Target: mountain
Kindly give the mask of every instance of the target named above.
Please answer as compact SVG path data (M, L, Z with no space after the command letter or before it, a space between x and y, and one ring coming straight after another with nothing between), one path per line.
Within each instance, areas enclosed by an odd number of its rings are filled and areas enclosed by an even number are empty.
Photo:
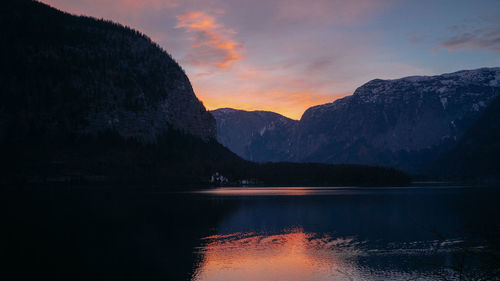
M22 0L6 2L1 9L2 43L0 55L2 61L0 82L2 86L0 111L2 123L0 134L17 134L20 138L38 129L42 134L63 133L94 135L108 131L113 131L126 138L136 139L142 142L155 142L158 136L170 127L207 140L216 136L215 121L196 97L189 81L183 70L167 53L145 36L136 31L111 22L85 17L79 17L64 13L38 2Z
M477 118L494 97L500 93L500 68L485 68L475 70L463 71L435 76L416 76L393 80L373 80L358 88L352 95L328 104L310 108L305 112L300 121L295 152L299 161L314 161L332 163L353 163L388 166L416 172L433 160L435 156L451 148Z
M238 184L244 182L280 185L289 182L291 172L297 177L294 184L335 185L368 184L383 185L408 185L408 176L396 170L362 166L324 165L292 165L285 163L265 166L244 160L217 142L215 120L196 97L188 78L182 69L166 52L144 35L134 30L112 22L64 13L39 2L26 0L8 0L0 6L1 39L0 50L0 180L1 186L15 187L19 185L61 182L94 183L116 183L121 187L134 185L140 187L148 185L170 188L187 185L206 186L210 184Z
M289 160L291 151L292 139L298 124L298 121L290 119L276 113L263 111L245 111L226 108L211 111L217 122L217 137L218 141L243 158L248 160L260 162Z
M242 161L216 142L215 120L196 97L186 74L170 55L144 35L134 30L112 22L64 13L39 2L22 0L4 2L0 9L1 35L2 41L0 55L0 135L3 181L7 178L16 181L46 181L85 180L158 181L162 178L172 182L198 182L221 168L220 163Z
M272 150L268 151L252 144L248 137L239 138L235 135L229 135L234 125L225 125L229 120L240 119L241 113L225 109L224 117L214 113L219 129L218 140L244 158L250 155L263 155L258 161L278 161L283 160L301 162L344 163L393 167L414 173L422 172L441 154L452 148L488 105L494 97L500 93L500 68L483 68L433 76L415 76L392 80L375 79L359 87L353 94L330 103L309 108L292 130L280 130L281 139L267 138L265 147ZM256 126L247 126L245 122L237 123L238 134L243 136L254 135L258 128L263 128L271 125L270 119Z
M471 179L480 179L484 180L489 179L496 180L500 180L500 96L497 96L485 110L477 120L465 133L454 148L439 158L433 166L434 173L449 176L456 178Z

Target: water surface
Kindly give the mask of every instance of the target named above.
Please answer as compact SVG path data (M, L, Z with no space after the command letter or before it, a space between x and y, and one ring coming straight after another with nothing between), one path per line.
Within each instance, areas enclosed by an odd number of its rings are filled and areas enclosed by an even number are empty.
M499 267L500 213L500 189L492 187L452 186L434 186L402 188L359 188L355 187L327 188L294 187L290 188L226 188L188 192L170 192L147 190L128 192L126 188L112 189L97 187L58 186L54 188L43 188L22 192L4 192L0 199L3 212L0 252L5 263L1 275L19 277L11 280L41 279L49 277L53 280L246 280L433 280L437 279L458 280L461 272L463 276L476 277L482 274L484 280L498 280Z

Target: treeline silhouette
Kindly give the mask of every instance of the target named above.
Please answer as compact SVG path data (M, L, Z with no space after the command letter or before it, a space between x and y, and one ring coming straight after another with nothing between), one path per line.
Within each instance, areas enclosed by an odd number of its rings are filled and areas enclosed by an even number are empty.
M238 185L242 184L259 185L407 185L410 179L407 175L394 169L356 165L334 165L314 163L270 163L260 164L244 160L214 140L204 141L196 137L171 129L159 138L156 143L145 144L133 139L125 139L114 132L104 133L98 136L54 135L33 135L22 142L18 141L14 142L4 140L1 144L3 171L5 175L2 179L4 183L38 183L61 182L90 183L109 183L165 186L165 188L183 187L187 185L196 186L219 185ZM210 182L211 176L218 173L228 180Z

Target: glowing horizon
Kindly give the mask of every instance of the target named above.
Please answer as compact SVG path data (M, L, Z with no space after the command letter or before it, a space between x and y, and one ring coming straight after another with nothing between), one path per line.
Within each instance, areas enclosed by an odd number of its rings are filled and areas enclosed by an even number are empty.
M430 75L483 67L500 66L500 18L495 14L500 8L500 1L484 0L480 6L465 0L435 2L430 0L421 1L367 0L318 0L313 2L298 0L247 1L243 0L226 1L222 0L205 1L199 0L41 0L45 3L67 12L108 19L129 26L146 34L171 54L186 71L196 94L208 110L227 107L245 110L262 110L273 111L294 119L299 119L305 110L312 106L327 103L353 93L356 88L374 78L389 79L415 75Z

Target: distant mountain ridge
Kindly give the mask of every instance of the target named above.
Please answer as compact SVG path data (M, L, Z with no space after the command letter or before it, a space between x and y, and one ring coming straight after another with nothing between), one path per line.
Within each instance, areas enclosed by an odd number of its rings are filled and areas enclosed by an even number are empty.
M292 149L292 138L298 125L298 121L287 118L274 112L260 111L245 111L226 108L210 111L217 121L217 140L245 159L260 162L289 160L289 156Z
M376 165L394 167L413 172L420 172L440 154L451 149L487 106L500 92L500 68L483 68L474 70L466 70L434 76L414 76L391 80L375 79L357 88L353 95L342 98L331 103L312 107L305 111L296 128L286 138L292 140L290 152L281 159L302 162L342 163ZM219 131L219 139L226 146L228 136L222 135L224 128ZM276 161L273 159L261 159L261 161ZM276 134L287 134L284 131ZM219 128L223 126L217 121Z
M434 160L437 155L453 147L466 130L500 91L500 68L483 68L475 70L465 71L433 76L410 77L392 80L373 80L356 89L354 94L329 104L319 106L308 109L301 118L296 143L296 160L335 163L354 163L395 167L408 171L417 172Z

